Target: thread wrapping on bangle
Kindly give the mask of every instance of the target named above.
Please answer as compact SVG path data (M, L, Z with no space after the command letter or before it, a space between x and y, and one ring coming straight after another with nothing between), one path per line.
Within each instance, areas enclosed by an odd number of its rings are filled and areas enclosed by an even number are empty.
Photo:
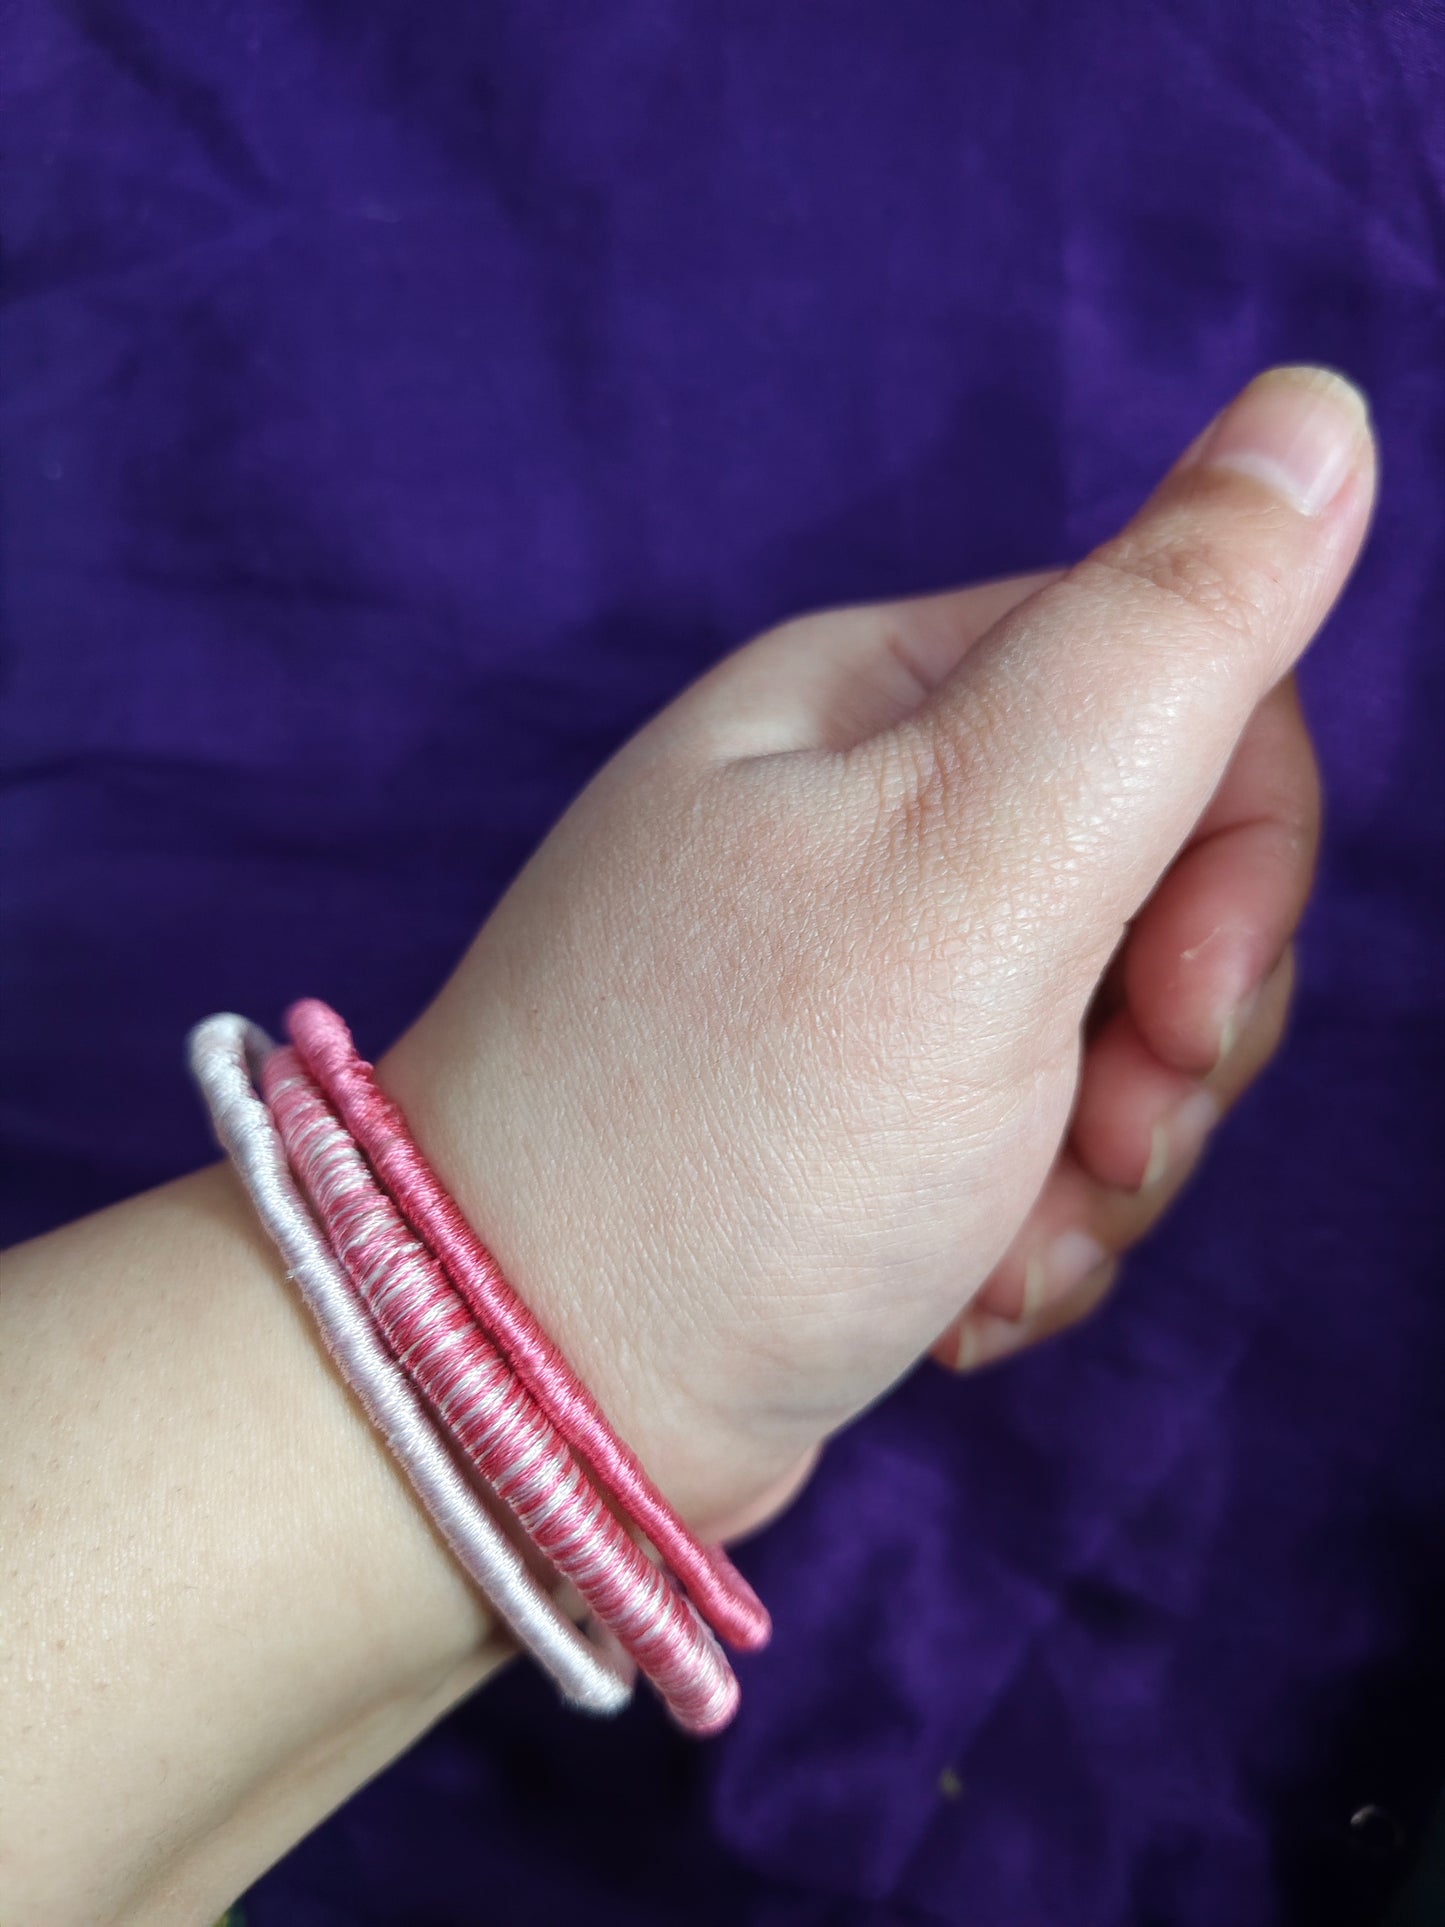
M569 1703L592 1714L616 1714L631 1698L633 1665L609 1637L599 1651L548 1596L467 1480L404 1369L393 1356L297 1187L272 1115L254 1087L275 1047L263 1031L240 1016L223 1012L196 1025L188 1039L188 1062L206 1104L217 1140L231 1160L342 1377L389 1448L458 1563L494 1606L500 1618L551 1677Z
M340 1015L318 999L302 999L290 1007L286 1019L298 1060L362 1151L408 1225L442 1265L470 1311L564 1441L586 1460L600 1486L656 1549L715 1630L744 1651L765 1645L771 1630L767 1609L722 1550L698 1542L654 1485L627 1446L614 1433L595 1400L512 1287L494 1257L472 1229L419 1148L400 1109L381 1090Z
M593 1472L600 1471L591 1453L595 1434L605 1458L630 1464L647 1492L654 1492L530 1315L505 1327L557 1402L556 1366L562 1364L570 1429L555 1423L550 1408L491 1326L477 1317L429 1239L416 1231L395 1202L388 1175L313 1080L297 1050L281 1045L264 1059L260 1079L291 1167L334 1251L397 1360L459 1448L658 1689L681 1725L702 1734L722 1727L736 1710L738 1683L699 1610L633 1542L569 1448L579 1432L588 1443L581 1448ZM664 1540L703 1551L655 1493ZM726 1590L730 1564L706 1563L708 1593L737 1597ZM643 1527L670 1564L673 1550ZM552 1373L537 1370L538 1361L551 1361Z

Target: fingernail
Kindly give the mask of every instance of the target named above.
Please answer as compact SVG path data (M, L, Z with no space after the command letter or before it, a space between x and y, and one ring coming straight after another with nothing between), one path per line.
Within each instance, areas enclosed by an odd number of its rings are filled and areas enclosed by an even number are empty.
M1335 500L1352 469L1369 426L1364 398L1346 379L1329 369L1307 366L1288 366L1270 370L1253 380L1219 418L1194 458L1198 466L1247 474L1268 487L1303 515L1318 516Z
M1224 1066L1236 1047L1243 1032L1249 1023L1259 1002L1258 991L1246 995L1225 1014L1220 1026L1218 1047L1213 1072L1217 1072Z
M1190 1096L1168 1117L1155 1125L1151 1134L1150 1156L1139 1189L1143 1191L1158 1183L1170 1172L1188 1161L1202 1146L1220 1116L1220 1107L1212 1094L1201 1089Z
M1066 1329L1094 1305L1112 1284L1121 1263L1115 1255L1104 1254L1101 1260L1071 1279L1070 1283L1051 1296L1052 1318L1041 1317L1036 1321L989 1316L981 1320L966 1318L960 1334L956 1364L958 1372L974 1372L1011 1357L1058 1331ZM1069 1269L1079 1262L1085 1243L1102 1250L1080 1234L1081 1242L1068 1247ZM1066 1309L1067 1299L1082 1299L1072 1312ZM1057 1243L1063 1244L1072 1234L1064 1234ZM1062 1279L1064 1272L1062 1265L1058 1274Z
M1022 1319L1026 1321L1034 1317L1047 1305L1053 1304L1107 1260L1109 1253L1096 1239L1077 1229L1070 1229L1057 1236L1043 1253L1030 1258L1026 1270Z

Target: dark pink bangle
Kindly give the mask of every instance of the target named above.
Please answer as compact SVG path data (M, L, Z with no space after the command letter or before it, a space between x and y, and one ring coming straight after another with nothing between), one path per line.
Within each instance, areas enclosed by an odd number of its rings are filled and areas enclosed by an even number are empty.
M718 1633L745 1651L764 1645L771 1623L762 1602L721 1550L703 1545L685 1526L608 1423L594 1399L506 1279L494 1256L479 1240L419 1149L398 1106L378 1088L372 1066L360 1057L343 1019L322 1001L307 998L291 1006L286 1021L299 1058L353 1136L412 1229L438 1258L475 1317L564 1439L587 1459L601 1488L656 1548Z

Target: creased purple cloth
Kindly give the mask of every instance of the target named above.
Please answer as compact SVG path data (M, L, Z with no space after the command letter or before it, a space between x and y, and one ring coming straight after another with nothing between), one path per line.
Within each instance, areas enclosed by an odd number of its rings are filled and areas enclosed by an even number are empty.
M744 1665L745 1711L723 1741L694 1748L644 1704L610 1728L565 1715L522 1668L460 1711L257 1885L254 1927L712 1921L771 1927L1356 1927L1375 1918L1402 1857L1360 1853L1350 1816L1373 1803L1413 1842L1445 1767L1445 1248L1441 1222L1445 768L1445 19L1441 5L1239 0L891 0L885 5L90 1L0 11L0 139L4 139L3 634L5 649L4 1232L16 1237L194 1165L212 1154L180 1057L187 1025L226 1006L271 1023L295 994L334 999L373 1054L418 1010L527 852L609 749L729 645L808 605L925 590L1071 556L1119 523L1172 456L1250 372L1279 358L1332 361L1369 386L1383 439L1385 491L1369 556L1302 676L1328 780L1329 830L1291 1043L1109 1310L1081 1337L962 1387L926 1368L835 1446L804 1500L741 1555L778 1621L772 1650Z

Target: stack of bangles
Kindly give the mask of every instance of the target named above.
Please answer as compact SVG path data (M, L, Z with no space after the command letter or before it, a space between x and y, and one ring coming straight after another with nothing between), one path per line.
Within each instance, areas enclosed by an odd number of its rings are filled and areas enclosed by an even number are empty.
M717 1731L736 1711L739 1687L715 1635L746 1651L764 1645L771 1629L765 1608L722 1552L699 1542L670 1508L468 1224L424 1158L397 1106L381 1090L340 1017L323 1002L304 999L286 1013L291 1044L280 1046L241 1016L213 1015L190 1033L189 1058L214 1126L338 1367L458 1561L515 1635L576 1707L611 1713L628 1703L636 1668L653 1681L679 1726L698 1735ZM568 1617L495 1519L499 1504L586 1605L592 1637Z

